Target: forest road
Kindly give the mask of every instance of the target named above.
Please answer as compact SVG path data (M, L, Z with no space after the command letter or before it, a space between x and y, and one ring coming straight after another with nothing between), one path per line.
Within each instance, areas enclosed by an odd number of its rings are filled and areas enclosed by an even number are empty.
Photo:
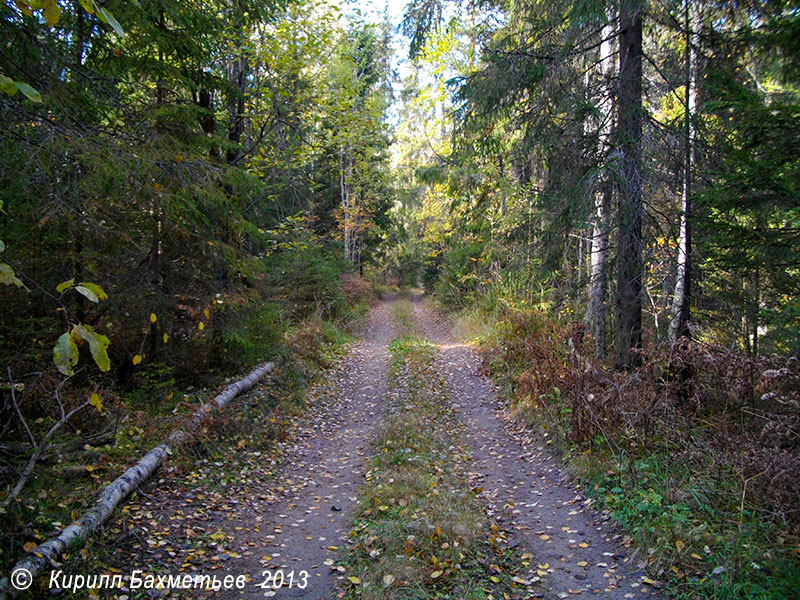
M470 346L456 340L450 327L440 315L428 309L417 295L413 300L415 326L419 333L439 347L439 370L447 380L454 409L464 425L465 443L472 456L469 477L474 488L483 488L479 495L489 511L510 533L508 543L533 555L529 577L540 577L549 597L566 598L579 594L614 600L645 597L666 598L664 594L644 581L644 573L637 565L637 558L621 543L622 538L608 518L593 510L582 491L567 482L566 474L541 439L537 439L510 419L507 408L499 399L491 382L480 373L481 359Z
M371 446L370 442L382 416L384 398L387 392L387 353L392 334L392 321L389 315L389 301L384 301L369 312L359 340L326 380L310 391L310 404L305 412L305 420L284 450L281 467L273 480L266 483L271 491L277 494L277 501L264 503L255 492L248 506L240 506L237 520L237 546L251 544L257 550L248 561L239 561L229 574L248 573L252 578L244 592L232 591L229 596L218 594L214 598L300 598L318 600L331 597L337 574L325 562L337 558L337 547L343 549ZM284 585L277 590L273 589L274 579L267 581L266 570L274 575L282 570ZM289 573L293 571L293 583L289 586ZM262 556L271 556L265 564ZM302 570L308 573L307 578L301 575Z

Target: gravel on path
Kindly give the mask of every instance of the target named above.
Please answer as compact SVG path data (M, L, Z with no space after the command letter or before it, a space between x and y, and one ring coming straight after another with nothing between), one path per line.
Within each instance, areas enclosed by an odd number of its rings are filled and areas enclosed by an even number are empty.
M279 490L277 500L264 503L255 493L249 506L242 507L237 524L244 544L251 540L260 549L247 564L237 563L236 570L254 576L244 594L236 593L229 597L261 597L322 599L332 596L338 573L330 567L347 535L372 438L384 410L383 399L387 391L387 366L388 344L392 337L392 324L388 309L390 302L386 301L369 311L361 338L327 380L311 391L312 400L302 423L288 446L283 449L283 468L268 485L271 490ZM260 575L266 569L272 571L295 572L295 585L274 590L271 586L256 587L266 579ZM300 570L309 573L305 588L298 587ZM263 554L272 557L266 565L261 560Z

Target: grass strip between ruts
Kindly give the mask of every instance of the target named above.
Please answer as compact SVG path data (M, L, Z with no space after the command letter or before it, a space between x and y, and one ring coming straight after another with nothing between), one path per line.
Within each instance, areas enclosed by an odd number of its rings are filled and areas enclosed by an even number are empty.
M533 557L517 555L502 543L506 535L489 518L467 482L464 465L468 457L458 443L460 426L452 412L445 382L435 369L436 347L406 332L390 343L390 389L388 395L388 414L377 436L350 535L351 544L341 566L346 571L344 598L401 599L455 598L469 600L527 597L530 590L515 572ZM400 330L410 331L409 307L404 299L393 305L392 314Z

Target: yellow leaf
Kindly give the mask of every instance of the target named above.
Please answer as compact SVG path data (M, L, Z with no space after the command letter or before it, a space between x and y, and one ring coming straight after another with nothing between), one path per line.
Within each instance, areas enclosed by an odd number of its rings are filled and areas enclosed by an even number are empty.
M141 363L142 362L142 358L140 355L136 354L133 358L132 361L133 365L137 365Z
M198 328L200 331L204 330L205 326L203 322L202 321L198 323Z
M699 555L695 553L693 553L692 552L691 557L697 560L702 560L702 557Z
M156 313L151 313L150 316L150 321L151 323L155 323L157 320L157 316L154 314Z
M204 310L204 314L207 320L208 319L210 318L210 314L208 308L205 308Z
M685 546L685 544L683 541L679 540L678 539L675 543L676 548L678 552L681 552Z
M48 27L52 28L60 19L61 10L56 0L45 0L42 13L45 18Z
M550 536L546 534L542 534L544 535L540 535L540 539L544 541L546 541L550 539Z
M97 393L93 393L90 397L89 402L90 405L95 407L99 411L97 412L102 412L102 402L100 397Z
M167 343L169 338L168 337L168 336L165 332L163 335L163 343Z
M37 544L34 542L26 542L23 547L24 551L29 552L37 547Z
M72 286L74 284L75 280L74 278L72 279L61 283L56 286L56 292L61 293Z
M589 546L589 544L585 542L582 542L578 544L579 547L584 548L588 548Z
M395 578L393 574L388 574L383 577L383 581L384 585L388 587L389 586L394 582Z
M86 465L85 468L87 472L92 472L94 471L94 467L91 465Z
M441 570L435 570L437 571L433 571L430 576L431 576L432 579L436 579L440 577L442 575L443 571Z
M84 559L88 558L89 554L89 553L88 549L84 548L82 550L81 548L80 554Z
M349 576L351 577L348 577L348 580L355 585L357 585L361 583L361 580L357 577L353 576Z
M496 576L490 576L490 580L495 583L499 583L500 581L500 579Z
M655 583L655 581L649 577L643 576L641 579L643 583L647 584L648 585L654 585Z
M588 562L586 561L580 561L576 563L578 567L579 566L582 567L586 567L588 564Z

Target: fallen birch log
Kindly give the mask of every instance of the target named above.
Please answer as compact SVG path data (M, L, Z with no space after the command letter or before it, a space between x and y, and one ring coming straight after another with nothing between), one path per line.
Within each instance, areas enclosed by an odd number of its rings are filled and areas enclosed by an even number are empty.
M147 480L150 476L173 450L185 443L203 420L223 407L240 394L253 388L260 380L274 371L283 362L280 356L271 361L259 366L243 378L228 386L210 402L198 409L181 428L175 431L163 442L152 449L136 464L128 469L119 477L101 491L93 507L59 534L30 551L27 556L14 565L12 573L24 569L29 573L33 582L68 549L81 544L97 530L111 515L121 501ZM3 577L0 581L0 600L7 600L16 596L19 591L12 586L9 577Z

